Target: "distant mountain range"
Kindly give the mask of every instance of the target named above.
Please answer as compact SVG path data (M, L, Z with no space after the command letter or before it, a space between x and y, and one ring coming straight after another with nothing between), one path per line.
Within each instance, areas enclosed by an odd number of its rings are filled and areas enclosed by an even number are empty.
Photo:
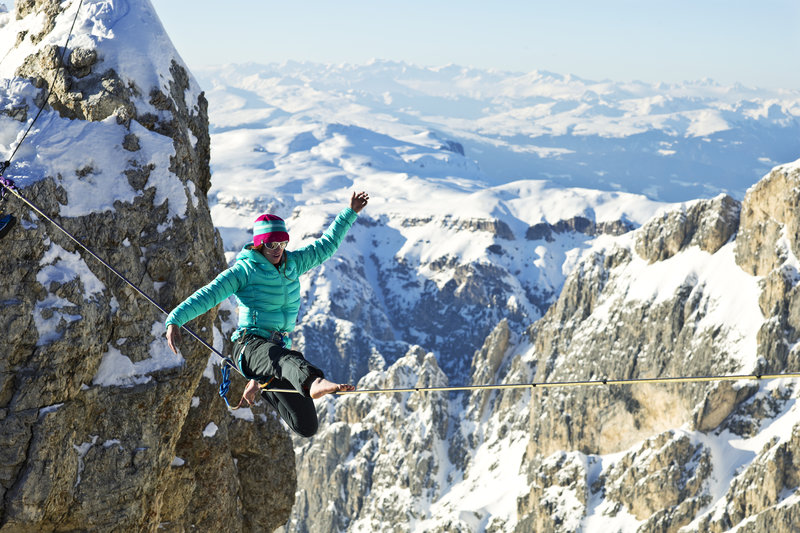
M593 81L547 72L515 73L454 66L424 68L403 63L378 61L363 65L328 65L301 63L263 65L247 64L194 70L202 86L206 88L211 105L212 134L240 128L319 123L356 127L405 141L418 141L420 136L447 145L477 164L468 176L491 186L521 179L546 179L561 187L580 187L645 194L651 199L670 202L711 197L723 191L741 200L745 191L776 164L795 159L800 150L800 90L767 90L740 86L724 86L708 80L675 84L648 84L640 82Z
M338 379L356 381L367 371L373 346L391 363L414 343L434 351L444 372L455 382L466 381L472 354L498 321L506 317L517 330L540 318L557 297L567 275L598 235L623 233L641 225L668 202L713 196L725 191L738 198L778 160L794 160L800 152L800 92L772 92L740 87L725 87L706 81L682 85L594 82L540 71L524 75L451 66L436 69L386 62L358 66L287 63L283 65L237 65L194 71L209 100L213 179L208 201L230 260L251 238L251 220L267 210L288 218L294 247L318 234L355 188L368 190L374 198L336 260L347 267L311 274L297 334L299 346L311 353ZM333 331L349 331L350 344L329 334ZM349 293L363 294L358 304L343 297Z

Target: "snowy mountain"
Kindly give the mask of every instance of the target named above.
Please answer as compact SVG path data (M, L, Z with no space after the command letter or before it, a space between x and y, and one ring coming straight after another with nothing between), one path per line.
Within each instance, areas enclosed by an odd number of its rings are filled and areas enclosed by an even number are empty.
M785 357L766 356L772 344L784 342L763 306L762 277L779 265L749 273L756 250L774 242L732 241L737 234L756 235L759 225L741 213L761 213L778 234L791 225L782 206L740 201L783 149L791 161L798 154L797 96L703 83L675 87L586 82L546 73L523 78L453 67L433 69L378 63L361 67L305 65L228 67L199 73L209 99L214 177L209 200L229 257L248 239L249 223L261 210L283 213L301 243L317 234L353 190L367 189L374 198L336 257L304 282L305 305L296 337L306 354L338 378L358 379L362 389L630 377L670 376L794 369ZM764 468L774 454L784 457L794 449L795 389L790 381L752 385L615 388L606 391L494 392L333 398L321 403L322 432L310 441L295 440L299 487L287 531L596 531L726 530L742 521L757 529L765 524L796 523L795 482ZM749 478L769 477L771 488L756 500L747 495ZM530 152L526 145L557 138L559 150ZM791 197L792 186L763 186L775 200ZM525 112L535 97L547 102L533 121ZM579 103L591 86L602 90L603 100ZM593 173L611 160L620 166L613 174ZM564 187L585 180L604 190ZM496 153L513 171L506 172L493 164ZM669 205L637 193L686 202ZM785 167L768 183L782 183ZM693 184L702 167L708 179Z
M401 63L377 61L367 65L323 65L299 63L276 65L235 65L194 71L210 98L213 134L244 127L250 129L291 124L311 133L316 123L353 126L418 145L421 137L434 136L426 144L445 146L450 143L478 166L457 176L476 176L489 186L524 179L548 179L557 187L577 187L644 194L654 200L675 202L727 193L741 201L746 189L778 163L795 159L800 146L800 90L769 91L741 86L723 86L708 80L678 84L647 84L639 82L592 81L546 72L516 73L481 70L453 65L439 68L423 68ZM423 172L423 176L437 176L436 172Z
M0 45L9 51L0 62L0 150L12 153L54 79L52 98L8 171L19 187L168 309L214 276L250 238L252 220L266 210L286 217L294 248L318 235L354 190L369 190L372 200L334 258L302 280L303 302L295 343L331 376L378 388L797 370L798 164L769 168L800 153L798 92L725 87L707 81L670 86L590 81L549 73L512 74L451 66L433 69L380 61L364 66L237 65L188 73L147 2L19 2L15 13L0 13ZM216 357L186 338L181 358L171 355L163 340L163 316L28 208L12 199L1 206L20 222L3 241L1 320L9 326L0 343L1 530L262 530L284 525L288 531L716 531L788 531L798 524L796 386L793 380L592 389L330 397L318 403L322 431L310 440L292 441L265 405L231 413L217 397ZM229 302L191 325L224 352L236 313ZM78 6L75 29L61 69L59 56Z

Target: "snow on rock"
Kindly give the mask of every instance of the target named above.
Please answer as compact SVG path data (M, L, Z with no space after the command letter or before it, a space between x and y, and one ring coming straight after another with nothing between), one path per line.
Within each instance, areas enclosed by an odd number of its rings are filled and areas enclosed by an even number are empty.
M167 522L180 529L223 530L230 527L249 528L243 517L259 522L287 515L294 486L290 439L271 417L237 420L221 411L214 386L202 378L209 352L187 338L178 357L164 341L164 315L48 221L13 196L2 203L3 214L13 214L19 222L3 240L3 260L0 264L0 319L4 325L0 437L6 446L0 462L5 482L0 484L2 528L15 531L80 530L152 530ZM15 12L0 11L0 156L12 162L5 176L14 180L20 193L167 310L226 266L221 241L211 222L206 195L210 186L208 121L205 97L171 44L149 2L99 0L67 1L32 0L15 3ZM197 321L197 331L224 350L230 309L221 309ZM259 494L258 507L243 506L235 496L240 485L250 488L268 476L281 482L270 494ZM254 462L238 472L235 464L253 456L276 458L270 465ZM214 439L197 439L205 426L212 417L219 430ZM237 447L230 447L230 426L237 426ZM180 470L170 466L177 456L185 461ZM213 507L220 513L209 516L199 511ZM64 49L73 19L76 30ZM213 461L205 460L213 443Z
M762 382L747 381L694 384L476 392L417 398L417 412L408 412L410 397L351 396L328 400L319 411L326 423L314 444L297 447L300 488L291 526L310 520L325 531L339 529L386 531L402 521L406 530L513 531L573 531L607 527L626 532L645 530L726 531L732 526L749 531L768 526L777 531L792 531L800 506L794 495L800 482L793 474L797 440L796 384L791 379ZM611 378L694 376L793 371L797 360L792 307L797 282L793 206L797 200L793 169L777 168L750 192L741 205L728 197L671 206L631 233L598 236L576 261L555 304L522 335L502 321L471 361L472 379L513 383ZM405 356L383 370L373 370L358 384L361 388L412 386L418 380ZM410 451L440 482L421 492L400 491ZM360 480L339 494L313 487L306 477L336 471L344 463L343 476ZM432 405L449 414L443 427L435 415L425 428L412 422ZM774 269L762 276L751 273L752 249L761 250L758 260ZM394 461L393 485L383 484L379 465ZM445 443L426 439L431 429L445 427ZM337 519L315 521L324 501ZM770 203L758 208L764 190L771 190ZM757 223L738 213L759 213ZM775 247L756 247L761 237ZM756 224L772 229L755 233ZM389 448L401 441L402 451Z

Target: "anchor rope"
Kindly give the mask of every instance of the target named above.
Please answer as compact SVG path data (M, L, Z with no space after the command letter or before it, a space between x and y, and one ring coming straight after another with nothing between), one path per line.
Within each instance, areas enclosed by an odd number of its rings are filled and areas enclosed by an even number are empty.
M22 145L38 120L49 101L59 72L65 67L64 59L84 0L79 0L65 43L60 51L58 63L51 81L47 87L47 92L36 114L7 160L0 164L0 201L4 199L6 191L14 195L40 216L54 225L75 243L143 297L164 314L169 314L157 302L106 261L99 256L58 223L25 197L17 190L14 181L3 176ZM230 368L235 368L240 374L241 372L231 359L226 357L188 327L182 325L183 329L204 346L223 360L223 379L220 388L220 393L228 404L227 393L229 382ZM9 50L2 58L1 62L8 56Z

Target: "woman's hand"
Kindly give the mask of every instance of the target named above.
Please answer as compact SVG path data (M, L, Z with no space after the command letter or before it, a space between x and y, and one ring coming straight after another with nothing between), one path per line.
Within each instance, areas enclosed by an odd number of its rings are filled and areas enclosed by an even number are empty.
M351 198L350 206L357 214L367 205L369 198L368 193L361 191L363 192L356 193L354 192Z
M174 324L170 324L167 328L166 336L168 344L171 350L177 355L179 346L182 341L180 332L180 328Z

